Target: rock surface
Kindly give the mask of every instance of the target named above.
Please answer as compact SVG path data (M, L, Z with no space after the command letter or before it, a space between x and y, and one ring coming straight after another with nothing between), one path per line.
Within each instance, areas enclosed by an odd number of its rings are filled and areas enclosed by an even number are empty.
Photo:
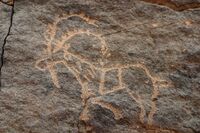
M68 132L77 133L83 133L87 132L96 133L200 133L200 98L200 0L194 0L82 0L17 0L13 2L4 1L0 2L0 45L4 52L1 56L3 60L3 65L1 71L0 112L0 133L64 133ZM11 30L9 34L8 33L10 27L11 17L13 18ZM12 16L12 7L14 7L14 13Z
M8 36L10 24L10 19L12 11L10 6L8 6L4 3L0 3L0 21L1 19L0 24L0 30L1 28L0 35L0 56L2 53L3 48L6 43L7 38ZM2 58L0 58L0 66L2 66Z

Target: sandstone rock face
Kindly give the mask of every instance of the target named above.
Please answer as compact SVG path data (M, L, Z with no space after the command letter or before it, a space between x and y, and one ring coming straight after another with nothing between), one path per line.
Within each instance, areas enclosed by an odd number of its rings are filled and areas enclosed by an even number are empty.
M0 2L0 21L1 73L0 110L0 133L103 133L200 133L200 98L200 0L194 0L82 0L24 0L8 1L4 0Z

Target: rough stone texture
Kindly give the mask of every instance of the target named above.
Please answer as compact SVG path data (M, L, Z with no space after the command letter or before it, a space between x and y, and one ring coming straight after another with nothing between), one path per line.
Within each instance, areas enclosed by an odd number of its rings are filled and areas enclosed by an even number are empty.
M12 6L13 4L13 0L0 0L0 2L9 6Z
M0 95L0 132L5 133L64 133L68 132L125 133L200 133L200 70L200 0L85 0L18 0L14 2L15 12L13 18L13 25L5 46L4 60L1 79L2 83ZM2 41L9 26L10 15L0 15L0 27L1 29L0 38ZM3 6L9 8L9 5L5 5L0 4L0 12ZM0 14L8 13L5 11Z
M166 6L174 10L178 11L182 11L186 10L191 9L199 8L200 4L200 1L198 0L143 0L141 1L149 2L153 4L156 4Z
M5 43L5 39L8 33L8 31L10 24L11 8L11 7L6 5L6 4L0 2L0 21L1 19L0 24L0 56L2 53L2 48ZM1 60L0 58L0 66L2 65Z

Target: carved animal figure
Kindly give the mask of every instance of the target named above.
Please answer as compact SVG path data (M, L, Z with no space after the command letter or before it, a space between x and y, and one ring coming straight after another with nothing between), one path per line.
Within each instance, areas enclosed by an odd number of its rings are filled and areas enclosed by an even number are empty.
M95 20L88 17L82 13L80 14L70 14L59 16L55 18L56 21L48 26L47 33L45 36L47 42L45 51L47 56L40 58L36 63L36 68L43 71L49 71L51 75L53 82L57 88L61 88L57 76L56 65L63 64L76 78L82 89L81 91L82 93L81 97L84 108L80 116L80 120L86 121L90 119L88 114L89 110L89 106L88 102L96 104L113 112L114 116L116 120L123 118L123 110L114 106L110 103L102 100L101 96L123 90L127 92L133 100L137 102L141 110L139 115L141 123L145 123L145 117L147 117L147 122L150 126L153 121L153 116L156 111L156 100L159 93L159 87L164 87L168 85L166 81L152 75L148 68L144 65L140 63L122 65L122 64L107 66L105 64L105 59L110 56L109 50L107 44L105 40L101 35L102 34L95 33L89 30L77 29L79 30L67 31L65 34L58 38L56 38L56 34L58 29L58 25L61 21L69 19L73 17L77 17L81 19L93 27L98 28ZM140 69L149 78L152 85L152 93L148 103L151 109L148 114L146 114L145 103L146 99L136 92L127 87L123 80L123 72L128 69ZM70 43L65 43L75 37L80 35L86 35L99 40L100 46L99 53L100 53L99 57L96 62L92 62L85 57L80 54L75 53L70 51L71 46ZM106 76L109 72L113 70L117 72L118 85L113 87L109 90L105 88ZM99 84L97 92L93 91L89 84L96 78L97 76ZM83 65L85 69L81 69Z

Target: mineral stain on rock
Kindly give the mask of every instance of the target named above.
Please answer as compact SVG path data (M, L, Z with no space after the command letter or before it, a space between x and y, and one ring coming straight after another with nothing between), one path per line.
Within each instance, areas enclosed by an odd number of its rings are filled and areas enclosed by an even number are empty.
M1 60L2 64L1 71L0 112L0 133L64 133L68 132L79 133L194 133L200 132L200 105L198 101L200 100L200 68L199 60L200 46L200 0L137 0L129 1L113 0L109 1L103 0L45 0L41 1L37 0L18 0L14 1L0 0L0 32Z
M182 11L190 9L193 9L200 8L200 1L198 0L182 0L184 1L178 0L140 0L143 1L148 2L154 4L162 5L170 8L176 11Z
M0 0L0 4L1 3L5 4L9 6L13 6L14 4L14 0Z

